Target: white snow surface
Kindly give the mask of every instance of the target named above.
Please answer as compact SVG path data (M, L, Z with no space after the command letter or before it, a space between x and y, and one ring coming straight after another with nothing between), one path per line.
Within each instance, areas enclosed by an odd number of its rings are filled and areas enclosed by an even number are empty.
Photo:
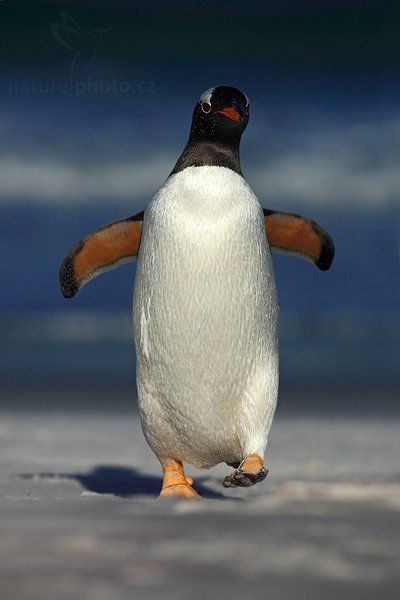
M266 462L271 471L266 481L248 490L223 490L220 482L231 469L223 464L206 472L188 468L204 501L170 502L156 499L161 483L161 468L144 440L136 413L76 414L19 412L0 415L1 470L0 475L0 566L1 598L8 600L63 599L95 600L146 598L197 600L206 597L289 599L377 599L381 593L385 600L400 597L400 447L399 420L356 418L277 418L272 427Z

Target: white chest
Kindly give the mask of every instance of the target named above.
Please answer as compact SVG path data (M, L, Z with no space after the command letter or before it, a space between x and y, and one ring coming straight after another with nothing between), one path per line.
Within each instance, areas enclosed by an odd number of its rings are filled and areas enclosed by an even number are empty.
M134 300L134 325L137 354L137 374L140 405L144 427L151 438L161 423L166 430L177 423L181 436L194 438L196 425L208 430L208 439L213 436L209 420L218 421L218 444L230 439L232 454L240 436L232 416L243 410L243 402L260 402L259 418L266 424L268 378L276 368L276 341L277 301L271 257L264 229L263 213L258 200L242 177L227 169L219 167L191 167L171 177L146 208L136 278Z

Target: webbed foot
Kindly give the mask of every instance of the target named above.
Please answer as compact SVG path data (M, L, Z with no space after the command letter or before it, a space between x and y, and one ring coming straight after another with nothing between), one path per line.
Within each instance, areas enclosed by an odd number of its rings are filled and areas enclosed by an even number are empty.
M163 487L160 494L160 497L165 498L174 498L195 499L199 499L201 498L197 492L193 489L191 485L187 484L177 484L167 487Z
M183 466L181 462L176 461L171 464L163 466L163 486L159 497L166 498L200 499L201 498L197 492L192 488L193 480L191 477L186 477L184 473Z
M268 474L268 470L264 467L263 462L260 456L256 454L251 454L246 457L236 470L223 480L223 485L225 488L236 487L249 487L264 480Z

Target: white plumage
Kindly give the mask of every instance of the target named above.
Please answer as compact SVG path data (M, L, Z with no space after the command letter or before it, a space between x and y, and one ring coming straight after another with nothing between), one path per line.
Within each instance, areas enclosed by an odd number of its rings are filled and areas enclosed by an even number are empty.
M240 463L249 453L263 456L277 401L278 384L277 297L272 262L260 203L242 176L225 167L203 166L187 168L171 176L150 202L145 212L134 294L134 332L137 355L137 380L140 412L144 434L149 444L164 465L176 460L207 468L221 462Z

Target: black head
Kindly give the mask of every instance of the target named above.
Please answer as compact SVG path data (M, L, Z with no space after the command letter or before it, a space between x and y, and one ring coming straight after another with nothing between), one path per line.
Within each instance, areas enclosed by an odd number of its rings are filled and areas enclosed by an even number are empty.
M236 88L227 86L217 86L208 90L203 93L195 107L193 115L190 137L207 141L220 142L224 144L238 144L242 134L246 127L249 119L249 101L246 95Z
M226 167L241 175L239 148L241 136L247 125L249 117L249 101L246 95L236 88L227 86L217 86L204 92L195 106L189 139L171 174L175 174L189 167L196 167L208 165Z

